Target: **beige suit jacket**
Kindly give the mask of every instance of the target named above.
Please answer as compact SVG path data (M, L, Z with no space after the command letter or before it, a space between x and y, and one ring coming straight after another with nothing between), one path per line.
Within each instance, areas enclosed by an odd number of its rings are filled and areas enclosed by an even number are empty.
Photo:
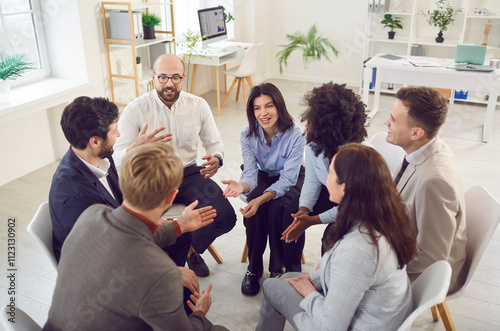
M397 188L406 206L413 225L417 232L417 256L407 266L408 273L412 281L434 262L441 260L447 260L452 268L452 277L450 287L450 291L456 287L460 280L460 272L466 258L466 229L464 191L461 178L453 154L447 145L441 139L437 139L430 145L408 165L399 182Z

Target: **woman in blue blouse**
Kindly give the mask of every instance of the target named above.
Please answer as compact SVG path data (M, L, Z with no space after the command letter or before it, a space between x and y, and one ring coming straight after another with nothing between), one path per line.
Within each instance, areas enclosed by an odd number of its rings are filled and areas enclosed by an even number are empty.
M246 295L256 295L259 291L259 280L263 273L263 255L269 234L270 256L269 269L272 278L281 276L283 263L283 254L280 240L282 229L282 217L284 209L290 200L299 194L303 182L304 170L301 164L303 157L305 142L302 131L298 125L294 123L292 116L288 113L283 96L277 87L269 82L255 87L251 91L247 104L247 115L249 124L241 133L242 156L244 163L244 171L239 182L233 180L221 181L227 186L224 192L224 197L236 197L242 194L246 194L248 203L246 207L239 210L243 215L246 228L249 263L248 269L242 283L242 293Z
M286 319L298 331L321 330L396 330L413 310L413 303L410 283L405 266L416 254L416 235L386 163L379 153L370 147L355 143L342 146L332 160L326 182L330 200L339 204L337 220L327 231L323 243L324 252L318 269L308 274L288 273L279 279L268 279L264 283L258 324L256 330L283 330Z
M302 121L306 122L307 132L307 143L305 157L305 180L300 196L293 199L285 209L283 217L283 246L286 272L301 271L301 258L305 240L305 229L313 224L331 223L334 219L337 210L334 203L329 200L329 195L325 185L330 162L340 146L353 142L361 143L367 136L365 125L366 118L365 107L359 96L345 86L329 82L305 94L304 99L308 109L301 116Z

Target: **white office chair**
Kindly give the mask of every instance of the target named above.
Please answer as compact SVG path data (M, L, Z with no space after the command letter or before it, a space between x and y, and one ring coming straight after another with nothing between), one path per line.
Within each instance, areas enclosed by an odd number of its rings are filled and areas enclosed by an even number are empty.
M235 76L235 77L225 98L222 104L221 108L224 108L227 101L233 90L236 83L238 83L236 98L238 100L240 88L242 85L245 101L245 105L247 101L247 94L246 90L245 79L246 79L251 89L253 86L251 76L257 69L257 55L259 50L263 43L262 41L261 43L250 46L247 51L239 67L233 68L223 72L227 75Z
M5 331L41 331L42 329L32 318L19 308L15 306L15 323L13 323L8 320L11 316L8 314L12 311L9 306L4 306L1 311L0 322L1 329Z
M52 225L50 215L48 202L43 202L39 207L35 215L30 223L27 228L28 233L32 235L42 247L52 263L55 269L57 270L58 263L57 262L53 251L52 232Z
M402 163L405 155L405 151L401 147L387 142L386 140L387 136L387 132L379 132L372 137L369 143L380 153L386 162L388 166L391 173L396 173L395 172Z
M167 220L174 220L179 218L182 214L186 206L184 204L178 203L174 203L167 211L166 213L162 215L162 219L163 218ZM218 264L222 264L223 260L216 250L213 246L214 245L210 245L207 249L212 256Z
M434 263L425 270L414 282L411 287L414 305L414 310L406 319L397 330L399 331L410 330L413 321L425 310L443 301L448 291L452 272L451 267L447 261L442 260Z
M464 283L457 289L447 295L446 301L448 301L459 298L468 287L476 269L500 221L500 204L484 187L476 186L471 188L465 193L466 215L466 224L467 240L466 253L467 257L461 274L466 277ZM432 309L434 321L437 321L441 315L446 331L456 330L445 301L437 305L440 314L437 314L435 307Z

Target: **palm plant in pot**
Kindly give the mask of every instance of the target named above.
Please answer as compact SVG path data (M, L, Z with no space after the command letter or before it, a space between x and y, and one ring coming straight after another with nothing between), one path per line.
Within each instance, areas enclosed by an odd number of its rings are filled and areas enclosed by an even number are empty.
M315 23L306 34L298 31L293 34L287 34L286 38L291 42L286 45L279 45L284 48L276 54L280 68L280 74L282 74L283 69L283 65L287 66L287 62L288 58L294 51L298 50L302 51L302 55L304 63L305 64L312 60L320 60L324 57L329 63L333 63L331 59L328 55L328 51L331 50L335 56L338 56L339 52L328 39L317 34L317 29Z
M26 55L23 54L7 55L1 52L0 53L0 103L9 103L9 98L10 84L9 80L14 80L17 78L21 77L22 74L29 70L36 69L32 63L26 61Z
M156 37L154 28L157 26L161 24L161 18L155 14L153 13L143 12L142 15L142 23L144 31L144 39L155 39Z
M386 27L390 28L390 31L388 31L388 38L390 39L394 39L395 33L394 29L402 29L403 27L401 23L401 17L395 17L393 18L392 14L385 14L384 17L384 21L383 19L380 23L385 25L382 27L386 28Z
M443 36L443 32L447 30L449 25L454 23L457 14L463 12L461 8L457 8L452 6L449 0L437 0L435 3L438 8L432 11L428 9L427 13L423 12L424 17L426 17L427 21L431 26L438 27L439 29L438 37L434 40L439 43L442 43L444 40Z

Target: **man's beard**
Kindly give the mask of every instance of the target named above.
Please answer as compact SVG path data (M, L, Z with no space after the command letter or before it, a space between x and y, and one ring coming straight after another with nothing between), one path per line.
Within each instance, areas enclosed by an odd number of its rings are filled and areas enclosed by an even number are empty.
M178 98L180 94L180 91L178 91L174 88L172 89L174 93L170 96L165 96L165 94L163 93L166 89L166 88L164 89L160 89L162 90L157 89L157 93L160 97L163 100L167 102L175 102Z
M102 159L109 158L111 157L114 152L113 147L114 146L107 147L109 146L103 146L99 152L98 155L98 157Z

